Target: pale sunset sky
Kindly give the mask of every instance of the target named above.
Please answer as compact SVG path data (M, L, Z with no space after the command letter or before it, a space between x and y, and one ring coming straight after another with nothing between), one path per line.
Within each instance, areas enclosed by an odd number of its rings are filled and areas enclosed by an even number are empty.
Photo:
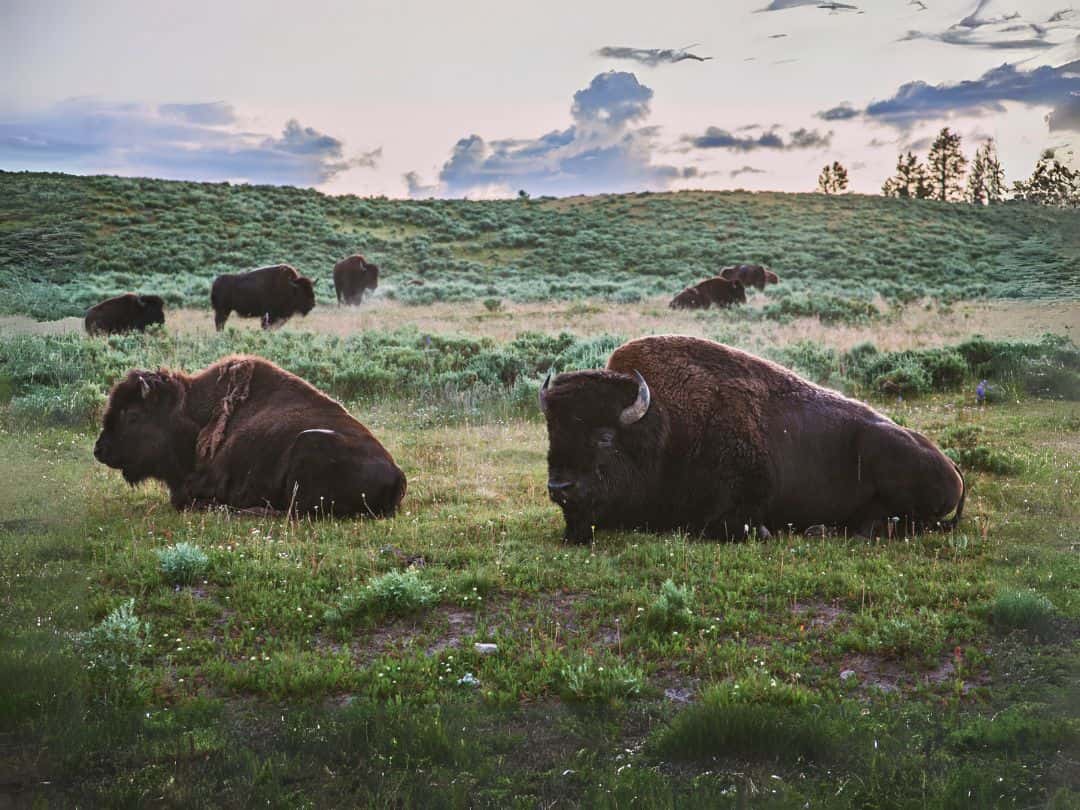
M877 193L903 150L925 153L930 139L944 125L959 131L969 157L986 137L994 137L1009 181L1026 177L1045 148L1076 167L1080 143L1080 13L1070 0L723 0L696 2L422 2L418 1L201 2L0 0L0 169L300 185L335 193L460 197L591 193L689 188L811 191L822 165L837 159L848 167L852 191Z

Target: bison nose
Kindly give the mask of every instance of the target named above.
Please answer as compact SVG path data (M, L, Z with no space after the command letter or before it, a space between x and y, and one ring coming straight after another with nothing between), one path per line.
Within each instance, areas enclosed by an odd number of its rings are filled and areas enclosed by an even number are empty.
M105 461L106 446L102 438L99 438L95 443L93 450L94 457L100 462L104 463Z
M549 480L548 485L549 497L557 503L566 503L575 487L575 482L571 481L563 481Z

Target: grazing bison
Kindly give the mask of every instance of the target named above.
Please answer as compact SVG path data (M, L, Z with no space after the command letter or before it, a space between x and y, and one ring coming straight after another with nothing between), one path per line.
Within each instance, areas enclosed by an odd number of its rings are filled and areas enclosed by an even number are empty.
M85 330L90 334L110 334L128 331L143 331L149 326L155 324L164 324L164 300L156 295L139 295L128 293L104 301L87 310L84 322Z
M223 359L192 376L172 371L131 371L111 391L101 433L93 450L97 460L120 471L131 485L151 477L168 485L172 503L177 509L225 505L241 509L266 509L318 516L393 516L406 491L406 478L381 443L341 405L300 378L259 357L235 356Z
M741 281L744 286L752 286L762 291L767 284L776 284L779 280L777 275L765 266L753 264L740 264L723 268L720 273L720 277L731 280Z
M356 254L340 261L334 266L333 273L334 284L338 302L352 305L362 303L363 295L366 290L374 291L378 287L379 267L373 263L368 262L362 255Z
M282 264L265 267L242 273L221 275L214 280L211 292L211 301L215 316L215 326L218 331L222 329L231 312L235 311L240 317L261 317L264 330L285 322L294 314L306 315L315 306L314 280L303 276L293 266Z
M549 434L549 495L564 510L567 540L586 542L595 528L666 530L682 529L712 537L743 537L750 526L770 530L828 525L866 536L892 525L891 518L904 518L906 527L928 528L955 509L954 526L962 514L965 486L958 468L924 436L898 425L866 405L809 382L780 366L718 343L684 336L657 336L627 342L612 354L605 369L566 373L545 382L539 395Z
M669 308L680 309L707 309L714 304L718 307L728 307L734 304L746 302L745 290L742 283L738 281L732 281L719 277L714 277L702 281L695 285L686 288L672 299L669 304Z

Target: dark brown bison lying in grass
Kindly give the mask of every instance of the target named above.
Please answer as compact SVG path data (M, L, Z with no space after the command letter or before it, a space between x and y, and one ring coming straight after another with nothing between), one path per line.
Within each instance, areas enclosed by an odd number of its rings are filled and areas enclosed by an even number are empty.
M265 267L243 273L221 275L214 280L211 292L211 301L215 316L215 327L220 332L232 310L242 317L261 317L263 329L267 329L283 323L296 313L306 315L315 305L314 283L311 279L303 276L291 265L283 264Z
M653 531L683 530L721 538L744 536L750 528L771 530L802 529L821 524L868 536L885 528L931 528L955 510L952 526L961 516L966 487L957 467L923 435L899 426L868 406L811 383L776 364L711 341L681 336L658 336L628 342L612 353L606 369L566 373L546 382L539 395L549 433L549 494L564 512L567 540L586 542L596 528L643 529Z
M669 308L680 309L707 309L712 305L719 307L727 307L737 304L746 302L745 290L741 282L728 280L718 277L713 277L686 288L672 299L669 304Z
M373 263L368 262L362 255L356 254L340 261L334 266L333 273L334 284L338 302L346 304L362 304L363 295L366 290L374 291L378 287L379 267Z
M240 509L261 509L319 516L393 516L406 491L406 478L382 444L338 403L303 380L258 357L236 356L223 359L193 376L171 371L132 371L112 389L94 454L99 461L120 471L131 485L152 477L169 486L172 504L178 509L225 505Z
M85 330L90 334L110 334L128 331L143 331L149 326L155 324L164 324L164 300L156 295L137 295L128 293L104 301L87 310L84 321Z
M767 284L776 284L779 280L778 276L771 270L761 265L751 264L741 264L723 268L720 273L720 277L730 280L739 281L746 287L755 287L759 290L763 290Z

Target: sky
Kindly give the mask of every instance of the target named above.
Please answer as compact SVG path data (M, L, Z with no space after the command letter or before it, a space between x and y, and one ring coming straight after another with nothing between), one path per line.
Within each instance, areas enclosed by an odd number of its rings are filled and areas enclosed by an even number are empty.
M931 139L945 125L960 133L969 157L984 139L994 138L1008 181L1027 177L1044 149L1080 167L1080 11L1075 0L710 0L658 4L624 0L521 2L387 0L282 2L246 0L161 4L124 0L0 0L0 168L309 186L326 192L397 197L502 197L524 190L534 196L695 188L812 191L822 166L837 159L848 168L852 192L877 193L903 151L925 154Z

